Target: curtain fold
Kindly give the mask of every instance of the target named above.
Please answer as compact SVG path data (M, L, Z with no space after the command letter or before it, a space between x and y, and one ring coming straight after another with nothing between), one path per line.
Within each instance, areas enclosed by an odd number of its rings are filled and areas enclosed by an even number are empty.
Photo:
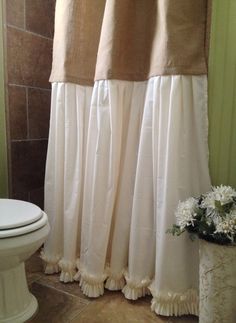
M47 266L46 273L59 272L58 261L61 260L60 265L71 269L65 271L67 277L61 276L61 280L66 281L72 281L76 266L75 260L79 252L77 245L80 240L81 217L77 217L82 208L85 157L87 142L87 130L89 117L92 88L73 84L53 83L52 88L51 115L49 140L46 166L45 187L45 208L49 215L49 219L51 226L51 233L47 242L48 249L53 251L53 257L46 253L50 260L50 265ZM64 262L63 254L67 254Z
M93 88L71 84L53 83L53 89L50 139L54 144L49 144L45 188L45 206L51 222L52 231L44 249L43 259L47 262L46 273L61 271L60 279L65 282L79 280L83 293L90 297L98 297L104 293L104 286L111 290L122 290L126 298L134 300L151 292L153 296L152 308L159 314L166 315L198 314L198 246L186 237L175 238L165 233L175 220L174 211L179 200L200 194L210 188L208 169L207 128L207 76L157 76L146 82L133 82L110 80L96 82ZM60 170L53 166L60 165ZM60 139L60 145L55 144Z
M45 271L48 275L60 271L60 281L65 282L78 281L83 293L90 297L98 297L104 294L104 288L111 290L121 290L127 299L135 300L151 293L153 297L151 307L157 314L169 316L173 315L198 314L198 245L189 241L187 234L177 238L165 233L176 222L174 213L179 201L206 192L210 187L208 163L207 80L207 37L210 13L208 0L142 0L138 1L124 0L99 0L95 2L91 0L57 0L52 71L51 75L52 87L51 118L45 180L45 210L49 217L51 231L41 256L46 264Z
M206 61L208 45L210 12L209 8L212 0L141 0L137 1L129 0L97 0L95 5L94 0L57 0L55 26L53 61L52 71L50 79L51 82L71 82L83 85L93 85L93 80L108 79L115 79L135 81L143 81L150 77L157 75L179 75L188 74L199 75L207 73L207 65Z

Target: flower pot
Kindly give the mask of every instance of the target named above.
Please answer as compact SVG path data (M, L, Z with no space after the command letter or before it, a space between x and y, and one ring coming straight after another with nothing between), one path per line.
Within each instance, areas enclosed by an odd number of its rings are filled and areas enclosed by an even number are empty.
M200 295L199 318L199 323L236 323L236 246L220 245L208 242L204 240L200 240Z

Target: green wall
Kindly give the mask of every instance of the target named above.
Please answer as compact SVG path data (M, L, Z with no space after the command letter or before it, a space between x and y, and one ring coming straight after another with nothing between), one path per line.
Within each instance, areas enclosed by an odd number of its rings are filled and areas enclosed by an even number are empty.
M236 0L213 0L212 26L211 35L209 65L209 137L210 159L210 168L213 185L224 184L233 185L236 189Z
M7 146L6 135L5 102L4 76L3 45L3 14L2 1L0 0L0 198L9 196L8 195L8 178L7 173L8 175L7 164Z

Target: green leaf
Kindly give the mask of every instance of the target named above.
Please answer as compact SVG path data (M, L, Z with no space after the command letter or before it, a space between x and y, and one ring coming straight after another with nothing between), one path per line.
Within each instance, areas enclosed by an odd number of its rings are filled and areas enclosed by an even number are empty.
M215 200L215 204L216 208L221 209L221 202L217 200Z
M185 231L184 229L180 229L180 226L179 226L175 224L172 226L173 227L169 229L165 232L168 233L169 233L175 236L179 236Z

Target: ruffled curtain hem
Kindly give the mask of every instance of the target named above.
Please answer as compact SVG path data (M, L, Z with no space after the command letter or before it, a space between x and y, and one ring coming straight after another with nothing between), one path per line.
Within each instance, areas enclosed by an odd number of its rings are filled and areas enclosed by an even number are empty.
M151 286L150 288L151 293L153 297L151 304L151 310L155 312L156 314L166 316L176 316L187 315L189 314L199 316L199 302L198 291L194 289L190 289L183 293L165 292L156 292Z
M68 261L64 259L61 259L58 264L61 270L60 279L60 281L65 283L72 282L74 281L74 277L76 274L76 262Z
M148 287L151 283L151 278L150 280L147 276L146 278L141 280L141 281L131 279L126 271L125 276L126 284L122 291L125 297L130 300L136 300L141 297L143 297L146 295L150 295L150 291L149 291Z
M119 273L113 273L110 268L111 267L107 267L106 271L108 276L105 284L105 288L111 291L115 291L122 290L124 287L126 282L124 276L125 270L124 270Z
M60 271L59 264L59 260L60 262L61 257L60 255L52 256L47 255L44 251L41 251L40 256L42 260L43 260L45 265L44 269L44 273L46 274L50 274L59 273Z
M91 298L95 298L104 294L104 287L109 290L113 291L122 290L125 297L130 300L135 300L146 295L152 295L151 308L156 314L166 316L176 316L187 315L189 314L198 316L199 310L199 305L198 290L190 289L183 293L165 292L156 292L154 288L151 284L151 279L147 278L140 281L135 281L130 278L125 270L122 271L118 274L113 274L108 266L103 275L99 276L87 273L78 260L75 262L65 260L58 255L56 256L49 256L42 251L41 253L41 257L45 263L45 274L52 274L60 272L60 281L65 283L69 282L78 281L83 294Z

